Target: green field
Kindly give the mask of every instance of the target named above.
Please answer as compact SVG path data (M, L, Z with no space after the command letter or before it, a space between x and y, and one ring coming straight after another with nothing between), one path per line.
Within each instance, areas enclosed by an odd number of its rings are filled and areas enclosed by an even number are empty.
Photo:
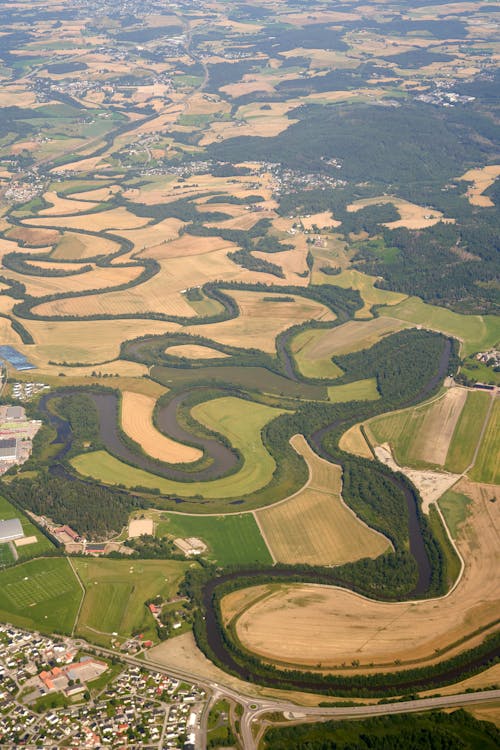
M3 570L0 574L0 620L21 627L48 632L56 632L70 634L82 596L81 588L67 560L58 557L34 560Z
M2 568L6 565L12 564L15 560L10 544L6 543L2 543L0 546L0 568Z
M439 307L427 304L417 297L412 297L394 306L381 307L378 311L379 315L388 316L421 325L444 333L463 340L462 356L466 356L471 353L489 348L498 342L500 335L500 318L490 315L464 315Z
M460 368L460 372L470 379L476 382L491 384L500 385L500 372L495 372L493 368L484 363L478 361L473 357L466 359L463 366Z
M375 400L380 398L375 378L369 378L342 385L328 387L328 392L329 400L335 402L341 402L371 400Z
M471 478L476 481L492 484L497 484L500 480L500 466L498 444L498 439L500 432L500 402L497 397L494 403L473 469L470 473Z
M161 492L189 497L199 494L208 499L216 499L243 496L263 487L270 482L275 468L275 462L262 443L261 429L274 418L282 414L283 410L232 397L224 397L196 405L192 411L192 416L209 428L224 434L235 448L240 450L244 458L243 465L239 471L232 475L208 482L181 482L165 479L125 464L104 451L91 452L78 456L72 460L72 465L80 474L93 477L110 484L123 484L130 487L137 486L159 488Z
M464 523L470 513L470 506L472 503L471 499L465 495L449 489L438 501L439 506L444 516L447 525L453 538L456 539L458 535L460 526Z
M144 632L144 636L153 636L155 632L155 622L145 606L145 601L158 595L167 598L174 597L186 570L192 563L168 560L127 560L97 559L74 559L75 568L85 588L86 592L77 627L77 633L91 640L100 640L99 635L116 633L125 638L136 632Z
M166 513L161 516L162 520L158 526L157 533L161 536L167 534L179 537L198 537L209 546L208 557L223 566L239 564L243 565L256 562L264 564L272 564L272 559L255 520L251 513L211 517L200 517Z
M462 473L471 464L488 408L490 398L489 394L478 392L468 392L466 402L456 426L448 451L445 466L446 470L456 473Z
M27 537L36 536L37 542L29 545L17 547L17 550L20 561L39 556L48 551L54 549L54 545L42 533L27 517L4 498L0 496L0 519L7 520L14 518L18 518L21 522L25 536ZM7 545L0 545L0 566L2 563L2 552L5 553L5 549L1 550Z
M344 270L339 275L330 275L324 274L320 271L313 271L313 284L328 284L345 288L350 288L358 290L364 302L364 307L356 312L355 318L368 318L372 317L372 307L375 305L395 305L405 298L407 295L387 290L379 289L374 286L376 278L363 273L354 269Z
M400 466L412 466L418 463L414 454L414 450L416 439L424 421L426 412L425 408L411 408L382 416L371 420L365 426L370 442L378 445L389 442L395 459Z
M297 367L302 375L309 378L317 378L334 379L341 376L343 372L340 367L333 362L330 355L324 358L310 358L308 350L312 342L319 338L323 337L325 333L324 329L307 329L298 333L291 341L291 348Z

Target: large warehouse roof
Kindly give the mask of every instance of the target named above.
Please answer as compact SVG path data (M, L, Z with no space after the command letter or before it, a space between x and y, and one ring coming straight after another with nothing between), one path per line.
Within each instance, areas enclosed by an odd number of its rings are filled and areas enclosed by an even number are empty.
M5 542L24 537L24 534L21 523L19 519L15 518L15 519L4 520L0 520L0 542Z

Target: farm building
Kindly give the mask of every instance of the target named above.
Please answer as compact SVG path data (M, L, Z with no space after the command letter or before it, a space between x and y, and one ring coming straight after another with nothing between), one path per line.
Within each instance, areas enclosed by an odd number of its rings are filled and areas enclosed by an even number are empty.
M24 537L24 534L20 520L16 518L12 519L6 520L0 520L0 543L6 543Z
M17 438L6 438L4 439L0 439L0 460L7 461L13 461L17 459Z

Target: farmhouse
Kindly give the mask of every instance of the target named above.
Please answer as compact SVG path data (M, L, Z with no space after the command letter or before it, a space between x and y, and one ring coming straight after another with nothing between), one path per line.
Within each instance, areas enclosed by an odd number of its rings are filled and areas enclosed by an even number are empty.
M24 534L20 520L16 518L12 519L6 520L0 520L0 543L6 543L24 537Z

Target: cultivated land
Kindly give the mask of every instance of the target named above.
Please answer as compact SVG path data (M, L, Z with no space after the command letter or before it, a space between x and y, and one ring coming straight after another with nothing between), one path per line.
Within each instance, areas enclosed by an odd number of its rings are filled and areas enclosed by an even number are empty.
M92 641L101 635L110 636L116 632L121 637L127 637L138 631L150 634L154 629L154 622L145 605L145 601L158 595L168 599L176 596L178 586L189 564L168 560L122 560L76 559L73 564L85 588L85 595L78 621L77 633Z
M500 336L500 322L498 318L491 315L462 315L449 310L425 303L420 299L413 297L395 306L383 307L378 310L379 314L426 327L455 337L463 342L463 354L466 355L479 350L487 349L494 345Z
M472 169L466 172L460 179L473 183L468 189L466 194L469 201L473 206L490 207L494 206L492 199L488 196L484 195L485 190L492 185L500 174L500 165L491 165L478 169Z
M310 477L307 486L290 499L255 513L271 551L276 561L286 563L303 563L321 565L341 564L366 557L377 557L391 546L383 536L366 526L345 504L341 496L342 483L340 467L323 460L312 451L302 436L295 436L292 440L292 445L305 459L309 468Z
M103 451L94 452L81 455L72 460L72 464L78 472L86 476L90 476L110 484L124 484L129 487L138 486L157 488L164 493L176 494L188 498L200 494L205 498L215 500L230 497L241 497L266 485L271 479L275 466L275 462L264 446L261 439L261 431L265 424L284 411L232 397L225 397L200 404L193 408L192 413L193 417L209 428L219 431L229 439L233 447L242 452L244 459L243 466L236 474L208 482L181 482L164 479L127 465Z
M328 387L328 396L330 401L339 402L374 400L380 398L380 394L378 393L376 379L374 378L369 378L342 385Z
M82 591L68 561L60 558L40 558L0 571L0 619L18 626L44 632L61 632L70 635L82 596Z
M456 444L463 450L464 445L470 445L469 454L474 451L482 426L480 411L475 413L475 429L471 427L464 431L464 422L468 424L468 415L472 413L472 404L483 403L488 397L484 394L468 393L466 389L454 387L448 390L438 398L427 404L375 418L367 423L365 427L372 443L380 445L388 442L397 461L401 466L440 466L456 472L464 471L468 465L455 459ZM461 416L467 404L469 404L463 418ZM470 398L481 395L483 399Z
M215 359L226 358L230 356L216 349L207 346L191 344L170 345L164 352L173 356L184 357L190 359Z
M487 393L475 392L469 392L462 412L458 421L451 441L446 459L445 469L455 472L463 472L471 465L474 459L474 455L488 411L491 397Z
M345 288L350 288L358 290L365 304L360 310L356 311L355 318L364 319L373 317L372 309L374 305L387 305L389 310L393 306L405 300L406 295L395 292L379 289L374 286L376 279L356 270L346 270L334 276L326 275L319 270L314 272L313 277L313 282L317 284L322 284L326 283ZM380 315L386 315L385 307L378 311Z
M473 480L497 485L500 481L500 459L498 449L498 438L500 431L500 402L497 397L494 402L479 449L477 457L470 475Z
M347 211L355 212L368 206L388 204L392 204L398 212L400 216L399 220L384 223L383 225L393 229L401 227L418 230L427 227L432 226L440 221L449 222L449 219L443 219L443 215L440 211L427 207L420 206L405 200L391 196L381 196L372 198L359 200L347 206Z
M373 458L373 455L367 442L361 430L361 425L354 425L341 436L339 443L339 447L343 450L349 453L366 458Z
M499 563L500 512L498 503L489 502L492 495L500 499L500 490L489 485L481 485L462 480L455 490L470 496L473 501L470 517L459 531L458 545L466 564L461 581L450 595L440 600L398 603L376 602L335 587L294 584L289 586L269 587L269 594L244 610L237 620L236 631L244 646L267 658L295 664L328 666L358 659L362 665L385 664L394 669L394 659L400 659L404 664L419 659L435 659L435 652L468 637L478 629L495 621L500 601L496 578L490 574ZM231 607L231 597L241 594L237 592L226 597Z
M186 463L195 461L203 455L199 449L179 443L167 437L157 430L153 423L153 416L156 400L146 395L133 392L124 391L121 398L121 421L124 432L133 440L140 445L143 451L154 458L169 463Z

